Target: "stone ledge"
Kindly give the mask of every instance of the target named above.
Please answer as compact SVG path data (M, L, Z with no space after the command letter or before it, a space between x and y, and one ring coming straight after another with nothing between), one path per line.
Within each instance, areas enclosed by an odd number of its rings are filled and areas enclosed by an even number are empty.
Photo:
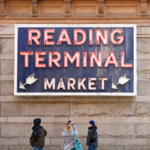
M29 140L29 138L18 138L19 142L19 145L24 145L25 147L25 145L29 146L30 145ZM50 145L50 138L45 138L45 145Z
M0 145L18 145L18 138L0 138Z
M137 34L140 35L150 35L150 30L149 26L137 26Z
M101 146L116 146L114 145L119 146L142 146L147 145L147 140L149 141L149 139L143 138L135 138L131 139L130 137L130 139L124 138L99 138L99 140L98 145ZM30 146L29 139L30 138L0 138L0 145L3 146ZM64 140L63 138L46 138L45 141L45 146L60 146L60 149L62 145ZM86 138L79 138L79 142L81 142L84 148L85 145L86 147ZM148 146L149 144L149 143L148 141Z
M98 138L98 145L102 145L100 146L105 145L115 145L115 138ZM49 145L60 145L61 146L63 144L64 140L63 138L50 138L51 144ZM78 138L79 142L84 146L86 145L86 138Z
M10 38L8 37L14 38L14 25L12 26L6 26L0 27L0 38L5 37ZM139 26L141 25L137 26L137 35L139 36L141 36L146 35L144 36L150 35L150 30L149 26ZM57 17L55 18L49 18L49 17L46 19L57 19ZM95 19L99 19L99 17L94 17L96 18L92 18ZM36 18L32 18L32 17L29 19L36 19ZM40 19L43 19L45 17L41 18L37 18ZM60 18L62 19L66 19L65 16L64 18ZM85 19L81 17L80 19ZM92 19L91 17L90 19Z
M0 81L10 81L14 80L14 75L0 75Z
M14 58L14 54L0 54L0 60L10 60L8 59L13 60Z
M69 119L75 120L73 121L76 123L85 123L89 122L89 120L93 119L97 123L102 123L100 124L107 123L113 124L116 123L128 123L126 124L134 123L145 124L150 123L150 118L148 117L70 117L72 118L66 117L40 117L42 120L42 122L47 123L55 123L53 122L57 123L58 121L58 123L62 122L66 123L68 120ZM0 117L0 123L6 123L4 122L13 123L31 123L33 120L34 119L38 117L39 116L34 116L36 117Z
M129 150L150 150L150 146L98 146L97 150L124 150L122 149ZM0 150L33 150L31 146L8 146L10 147L6 146L0 146ZM44 150L62 150L61 147L62 146L54 146L50 145L52 146L46 146L45 145ZM88 148L88 146L83 146L83 150L87 150Z
M98 138L98 145L102 146L107 145L115 145L115 138ZM83 145L86 145L86 140L88 139L84 138L83 139Z
M8 39L9 38L14 39L14 34L0 34L0 38L7 38Z
M150 38L150 34L137 34L137 38Z
M12 96L0 96L0 101L3 102L20 102L18 103L23 102L77 102L81 103L81 97L75 97L77 98L73 97L36 97L36 99L34 99L31 97ZM117 102L135 102L150 103L150 96L146 95L148 96L139 96L141 95L134 97L96 97L98 98L94 97L92 98L92 102L114 102L112 103ZM82 102L86 103L87 102L91 102L91 98L87 97L82 97Z
M142 145L147 145L147 139L143 138L139 138L133 139L129 138L131 139L127 138L116 138L116 145L128 145L126 146L132 145L136 146L139 145L144 146Z
M71 117L70 119L75 121L73 122L82 123L86 123L90 120L92 119L97 123L149 123L150 121L149 117L95 117L91 116L93 117Z
M63 138L51 138L50 141L51 145L62 145L64 140Z
M34 122L33 121L33 119L38 118L38 116L36 117L5 117L7 118L7 122L14 123L25 123L23 122L28 123ZM43 123L51 123L55 122L56 123L65 122L65 124L68 120L68 117L40 117Z

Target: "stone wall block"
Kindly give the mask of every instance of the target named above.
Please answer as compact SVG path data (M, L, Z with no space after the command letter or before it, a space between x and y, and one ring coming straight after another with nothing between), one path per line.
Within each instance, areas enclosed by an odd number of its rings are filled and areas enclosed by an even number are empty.
M44 150L62 150L61 147L62 146L58 146L54 145L56 146L52 145L50 146L46 146L45 145Z
M140 116L150 116L150 110L149 112L150 108L150 103L136 103L135 110L135 115Z
M50 138L45 138L45 145L50 145Z
M6 53L9 54L7 53L11 54L14 53L14 39L2 39L2 52L0 53Z
M149 81L150 77L150 60L138 60L137 63L138 69L137 67L138 75L138 80L144 81L142 80L147 81Z
M62 145L64 141L64 139L62 138L51 138L50 141L50 145Z
M108 146L111 145L115 145L115 138L98 138L98 145L100 146L104 145L102 146L106 145ZM86 142L87 138L83 138L83 145L86 145Z
M118 102L120 103L116 103L115 106L116 106L115 109L116 109L115 114L116 112L115 116L119 117L124 116L128 117L129 116L134 116L135 114L134 115L135 109L135 103L133 102Z
M1 103L1 109L2 107L1 112L1 116L11 116L9 117L14 116L19 116L21 109L20 105L18 104L20 103Z
M98 141L98 145L115 145L115 138L99 138Z
M10 117L15 116L69 116L69 103L2 103L2 108L1 113L2 111L2 116L12 116Z
M12 81L1 81L1 95L10 96L8 95L13 95L14 93L14 82Z
M117 138L116 137L120 138L125 137L134 137L135 135L135 126L132 124L99 124L97 125L98 129L98 134L99 136L104 138L105 137L113 137Z
M30 146L9 146L8 150L32 150L34 149ZM44 148L44 150L45 150L45 149Z
M15 137L26 138L30 138L32 131L32 122L30 123L1 123L1 137L12 137L10 138ZM42 126L47 130L47 134L46 138L52 138L50 137L57 138L62 138L62 133L65 127L66 123L41 123L41 127ZM50 141L48 141L46 142L50 144Z
M81 137L82 138L87 136L87 132L88 132L87 128L86 128L88 124L80 124L82 123L78 124L80 123L75 123L76 126L78 131L78 137Z
M150 34L150 30L149 26L144 25L142 26L138 25L140 26L137 26L137 34L139 35L149 35ZM145 36L145 37L146 37L147 36Z
M1 123L1 137L10 137L8 138L13 139L15 137L27 137L29 138L32 132L32 122L28 124L26 123L20 124L22 123Z
M149 124L137 124L136 127L136 137L141 138L145 137L144 138L150 137L150 128Z
M149 150L150 148L150 146L124 146L125 148L125 150Z
M0 27L0 35L3 35L1 36L5 35L14 35L14 25L10 26L11 25L7 26L3 25L1 26ZM8 36L8 37L9 37L10 36Z
M116 138L116 145L129 145L127 146L132 145L136 146L135 145L137 146L138 145L144 146L142 145L147 145L147 139L143 138L131 139L127 138L129 139L125 138Z
M14 60L1 60L1 74L4 75L13 75L14 73Z
M27 145L27 147L30 143L29 142L29 138L19 138L18 141L19 139L19 144L17 145L25 145L23 146Z
M112 103L86 103L82 104L78 103L72 103L71 108L71 116L114 116L115 114L115 105Z
M0 150L8 150L8 146L0 146Z
M138 61L141 61L142 63L141 59L147 61L144 59L150 59L150 38L137 38L137 55ZM139 63L138 66L139 68L137 69L141 68L141 69L143 68L139 66L142 65L144 67L148 67L146 66L145 66ZM139 32L144 32L144 33L140 33L143 34L147 34L147 32L143 31L139 30ZM149 29L147 27L147 30L146 31ZM148 66L148 63L147 64Z
M33 115L37 116L35 115L44 116L69 116L69 103L43 103L44 104L38 103L40 104L21 104L21 110L22 110L20 115L30 115L35 116Z
M7 145L5 146L10 145L18 145L18 138L0 138L0 145L2 146L3 145Z
M150 138L146 139L148 140L148 145L150 145Z
M30 145L29 140L29 138L19 138L19 145L24 145L22 146L27 145L27 146ZM49 138L45 138L45 145L50 145L50 139Z
M121 137L119 138L126 137L135 137L135 126L132 124L107 124L103 123L105 124L96 124L98 133L98 136L102 138L110 138L114 137L112 138ZM87 134L88 130L85 130L85 126L86 128L87 124L76 124L78 131L78 137L87 137Z
M137 83L137 87L138 85L137 90L138 95L144 95L142 96L146 95L150 95L150 87L149 89L150 85L150 81L144 80L139 80Z
M47 138L50 138L48 137L53 138L62 138L62 132L63 132L66 125L66 123L42 123L42 125L47 131Z
M123 146L97 146L99 147L95 150L123 150ZM84 150L87 150L87 146L86 145Z

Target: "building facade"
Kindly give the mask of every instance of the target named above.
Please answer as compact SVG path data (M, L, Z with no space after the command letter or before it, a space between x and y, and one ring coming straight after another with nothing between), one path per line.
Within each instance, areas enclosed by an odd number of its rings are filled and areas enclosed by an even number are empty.
M150 1L148 0L64 0L0 0L0 113L0 150L31 150L31 147L29 143L29 138L31 134L32 122L34 118L39 117L42 119L42 124L48 132L46 139L46 143L45 150L60 150L63 140L61 135L66 123L70 119L74 121L78 129L79 133L78 137L85 150L87 149L86 140L89 120L94 119L98 128L99 142L98 150L150 150L150 74ZM137 24L137 39L136 37L137 45L137 95L128 97L124 95L120 96L89 96L47 96L40 97L38 96L14 96L14 62L16 61L14 58L15 48L14 40L15 34L14 29L15 24L99 24Z

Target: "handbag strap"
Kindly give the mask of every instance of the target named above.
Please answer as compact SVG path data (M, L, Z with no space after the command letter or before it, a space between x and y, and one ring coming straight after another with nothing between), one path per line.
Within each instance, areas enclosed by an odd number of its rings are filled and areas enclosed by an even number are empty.
M74 137L74 141L76 141L77 140L78 142L78 138L77 137L74 131L73 130Z

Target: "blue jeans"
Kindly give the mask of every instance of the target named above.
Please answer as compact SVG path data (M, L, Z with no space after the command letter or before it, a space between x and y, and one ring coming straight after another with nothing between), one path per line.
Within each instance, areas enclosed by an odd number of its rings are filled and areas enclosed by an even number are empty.
M33 150L43 150L43 147L39 147L33 146Z
M90 145L88 150L96 150L97 147L93 145Z

